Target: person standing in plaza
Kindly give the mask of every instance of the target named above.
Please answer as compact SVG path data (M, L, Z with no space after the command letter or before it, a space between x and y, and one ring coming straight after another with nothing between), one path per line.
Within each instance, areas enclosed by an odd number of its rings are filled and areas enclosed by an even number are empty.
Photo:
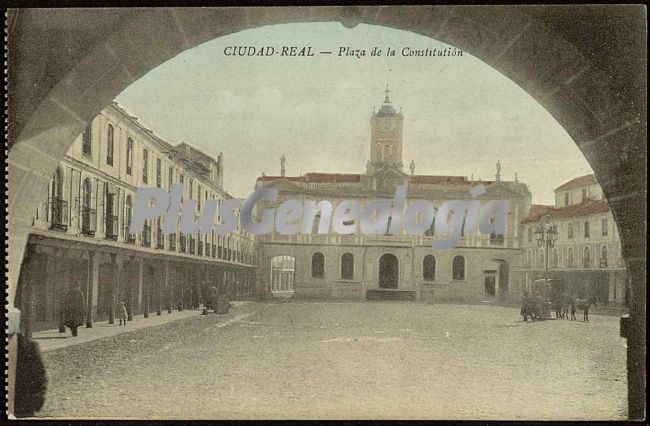
M73 288L69 290L65 300L64 311L65 324L71 331L73 336L77 336L77 329L84 323L85 315L85 298L78 281L75 281Z
M119 325L126 325L126 323L128 315L124 301L120 301L118 306L117 309L117 317L119 321Z
M531 299L528 292L524 291L522 299L522 305L520 313L523 318L524 322L528 322L528 317L533 315L533 313Z

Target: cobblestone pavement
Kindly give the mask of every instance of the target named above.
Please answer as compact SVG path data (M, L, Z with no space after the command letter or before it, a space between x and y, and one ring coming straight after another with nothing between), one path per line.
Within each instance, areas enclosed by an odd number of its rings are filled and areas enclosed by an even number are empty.
M276 418L525 419L625 419L626 412L625 340L618 335L618 318L593 315L590 322L558 320L523 323L516 309L492 306L430 305L411 303L255 303L224 316L211 315L187 319L49 352L44 355L50 382L46 405L37 416L144 418Z

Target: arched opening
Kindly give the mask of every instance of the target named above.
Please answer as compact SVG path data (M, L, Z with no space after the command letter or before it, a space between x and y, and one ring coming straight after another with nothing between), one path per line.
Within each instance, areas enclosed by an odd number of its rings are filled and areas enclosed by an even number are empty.
M394 254L386 253L379 258L379 268L378 275L379 281L378 283L380 288L391 289L397 289L399 281L399 263L398 259Z
M453 280L465 280L465 258L459 255L454 257L452 263L452 274Z
M312 278L321 278L321 279L325 277L325 258L322 252L317 252L312 255L311 262L311 274Z
M432 255L426 255L423 260L423 268L422 273L424 281L434 281L436 274L436 258Z
M272 295L282 295L293 294L294 290L295 274L295 256L280 255L272 258L270 264L270 284Z
M354 256L350 253L344 253L341 257L341 279L346 280L354 280Z

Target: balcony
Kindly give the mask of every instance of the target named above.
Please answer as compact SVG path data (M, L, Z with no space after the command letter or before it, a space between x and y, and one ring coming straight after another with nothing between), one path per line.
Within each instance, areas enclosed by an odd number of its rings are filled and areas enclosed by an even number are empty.
M504 235L502 234L497 234L493 232L493 233L490 234L489 239L490 245L504 246Z
M175 251L176 249L176 234L174 233L175 234L170 234L168 235L169 243L169 250L171 251Z
M158 228L156 234L156 248L159 249L164 249L164 236L162 232L162 229Z
M143 231L142 234L142 245L148 247L152 246L151 245L151 226L149 225L144 225Z
M125 242L128 243L132 244L135 243L135 235L129 233L130 223L126 223L124 228Z
M52 197L48 203L48 212L50 219L50 228L56 230L66 231L67 229L68 205L67 201L65 201L57 197Z
M83 235L93 236L95 235L96 227L96 213L95 209L90 208L86 206L82 206L82 226L81 230Z
M117 215L107 215L105 220L106 234L106 239L117 240L118 232L118 219Z

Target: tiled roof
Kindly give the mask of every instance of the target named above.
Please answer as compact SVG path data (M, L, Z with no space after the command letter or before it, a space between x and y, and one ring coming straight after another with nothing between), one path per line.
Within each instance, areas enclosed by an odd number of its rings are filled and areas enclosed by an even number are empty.
M356 182L360 182L362 176L358 174L346 174L324 173L308 173L303 176L288 176L284 177L280 176L262 176L257 178L257 181L271 181L281 179L285 179L290 181L294 181L308 183L333 183Z
M537 222L543 215L548 215L552 218L560 219L578 217L594 214L610 212L609 206L606 200L592 200L588 199L582 203L562 208L555 208L550 206L538 205L532 205L528 216L520 223L528 223Z
M563 184L555 189L555 191L568 190L577 188L592 184L597 183L597 181L594 174L587 175L575 178Z
M410 183L415 184L438 184L445 183L466 184L470 182L464 177L462 176L447 176L425 175L415 175L410 178Z

